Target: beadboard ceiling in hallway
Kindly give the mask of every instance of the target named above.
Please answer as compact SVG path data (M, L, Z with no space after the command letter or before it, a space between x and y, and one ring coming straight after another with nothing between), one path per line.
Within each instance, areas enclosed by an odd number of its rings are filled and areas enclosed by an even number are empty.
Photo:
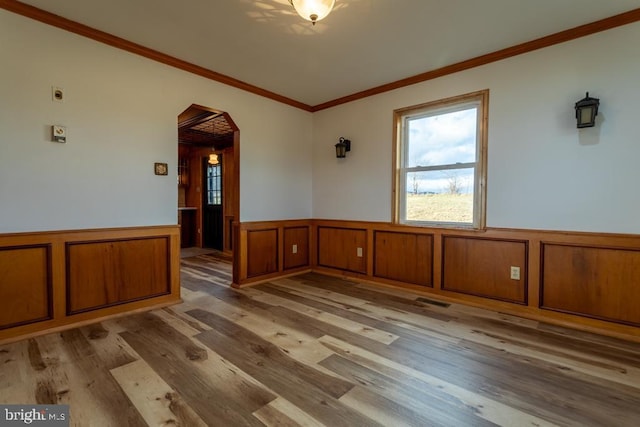
M332 13L314 26L299 17L287 0L23 0L24 3L283 96L313 106L483 55L635 9L640 6L637 0L338 0Z

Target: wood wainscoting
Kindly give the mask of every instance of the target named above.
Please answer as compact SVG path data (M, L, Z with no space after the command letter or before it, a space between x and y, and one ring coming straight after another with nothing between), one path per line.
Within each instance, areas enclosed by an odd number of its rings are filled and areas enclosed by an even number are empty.
M527 301L527 241L513 241L498 239L450 235L442 235L442 276L441 285L442 289L506 301L525 305ZM520 270L520 279L516 280L512 279L510 274L512 266Z
M541 246L542 269L541 284L541 307L548 309L640 326L640 248L601 246L583 246L543 242Z
M255 284L274 278L310 270L311 249L310 244L311 238L310 234L311 226L311 220L283 220L274 221L234 223L233 252L234 261L233 266L233 286L238 287L248 284Z
M433 243L434 239L432 234L427 234L389 231L373 230L374 246L374 256L373 275L378 278L431 287L433 286Z
M321 267L327 267L345 271L366 274L367 270L366 255L367 257L367 232L366 228L343 228L323 226L317 227L317 242L318 252L317 265Z
M279 231L276 227L272 229L258 230L247 230L247 249L249 255L247 259L247 276L249 278L278 272L278 268L279 250L272 250L279 247Z
M53 298L52 291L51 244L37 244L35 245L0 247L0 330L6 329L22 325L51 319Z
M372 222L310 219L243 223L237 226L236 270L234 286L239 287L309 270L392 286L410 288L448 300L496 310L535 319L619 336L640 338L640 248L640 236L636 235L505 229L470 230L414 227ZM512 278L512 266L519 272L520 279ZM292 245L297 245L298 253L292 253Z
M179 228L175 226L64 231L5 234L0 235L0 342L73 326L109 316L180 302L179 261Z
M170 294L170 268L169 236L90 242L74 242L66 244L67 270L66 292L67 298L67 314L74 314L156 296Z

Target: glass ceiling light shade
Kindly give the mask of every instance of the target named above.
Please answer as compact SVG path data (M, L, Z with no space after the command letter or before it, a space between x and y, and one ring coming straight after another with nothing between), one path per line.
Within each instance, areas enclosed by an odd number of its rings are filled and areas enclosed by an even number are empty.
M326 17L332 10L336 0L289 0L292 5L298 14L304 19L312 22L313 26L318 21Z

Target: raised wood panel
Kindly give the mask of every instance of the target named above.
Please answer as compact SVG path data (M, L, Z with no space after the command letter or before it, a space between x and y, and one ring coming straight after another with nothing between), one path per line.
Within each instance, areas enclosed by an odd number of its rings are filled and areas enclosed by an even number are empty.
M603 332L615 336L640 336L640 330L634 322L608 321L601 315L584 313L557 308L541 307L542 259L541 245L550 244L619 249L623 254L625 249L635 251L640 249L640 235L490 228L483 230L470 230L429 227L413 227L379 222L313 219L252 222L237 224L235 228L238 244L234 251L234 287L250 286L264 281L293 274L297 269L285 270L284 265L284 240L279 234L278 249L280 268L275 272L247 279L247 232L270 229L279 230L300 227L309 227L309 269L326 274L374 282L382 286L400 287L412 290L431 298L492 309L500 312L544 322L576 327L586 330ZM433 258L431 287L402 280L403 270L391 271L397 263L391 261L386 272L382 266L385 261L380 250L380 236L389 236L393 233L402 241L402 235L430 236L433 240L432 253ZM509 276L511 265L520 267L521 281L512 281ZM352 255L359 246L363 248L363 257L359 260ZM386 250L389 256L395 256L396 248ZM348 263L355 259L360 262L359 267ZM405 261L403 257L397 256L399 262ZM621 257L621 263L630 263ZM350 239L359 241L349 244Z
M169 239L160 237L131 240L67 243L67 312L71 314L170 293L169 250Z
M268 229L266 230L251 230L247 232L247 277L253 277L273 273L278 271L278 229Z
M426 286L432 286L433 258L433 236L425 234L402 233L396 232L374 231L374 276L409 283Z
M318 265L333 268L366 274L367 244L367 234L366 230L360 229L338 228L326 227L318 227ZM362 256L358 257L358 248L362 248Z
M302 227L291 227L283 229L284 251L284 270L294 268L308 266L309 264L309 227L306 226ZM297 252L293 254L293 245L296 245Z
M177 225L164 226L58 231L0 234L0 325L0 342L17 340L43 333L61 330L131 312L152 309L180 302L179 241L179 229ZM96 270L96 266L113 259L101 261L91 257L69 259L70 254L86 254L81 245L110 242L121 243L131 242L122 260L115 268L119 271L132 271L136 262L142 272L145 264L156 272L165 272L160 280L154 279L150 286L162 287L161 293L143 289L144 281L139 280L140 276L133 276L134 286L124 289L119 298L127 301L69 314L69 283L74 280L79 284L93 286L91 272ZM148 248L136 246L135 241L161 239L161 248L156 247L156 256L150 257L161 262L152 263L149 258L141 255ZM157 294L150 297L143 296L139 298L140 294ZM80 252L69 251L74 245Z
M527 303L527 242L463 237L443 236L442 241L442 289L459 292L523 304ZM510 278L510 266L520 267L521 280L514 280Z
M51 258L49 245L28 247L10 247L0 248L0 330L24 324L45 320L52 317L51 272Z
M542 275L541 304L543 308L577 314L607 320L636 325L640 325L640 262L640 248L636 249L624 248L585 247L553 244L542 244Z

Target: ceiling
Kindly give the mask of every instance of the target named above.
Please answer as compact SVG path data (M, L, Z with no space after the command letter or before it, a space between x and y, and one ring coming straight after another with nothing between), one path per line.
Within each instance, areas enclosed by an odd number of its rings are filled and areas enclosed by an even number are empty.
M213 147L220 150L233 145L234 139L234 131L237 130L227 113L200 106L194 104L178 116L178 133L179 143L193 145Z
M314 26L297 15L287 0L24 0L22 2L61 16L308 105L313 106L362 91L605 18L640 7L639 0L338 0L332 13Z

